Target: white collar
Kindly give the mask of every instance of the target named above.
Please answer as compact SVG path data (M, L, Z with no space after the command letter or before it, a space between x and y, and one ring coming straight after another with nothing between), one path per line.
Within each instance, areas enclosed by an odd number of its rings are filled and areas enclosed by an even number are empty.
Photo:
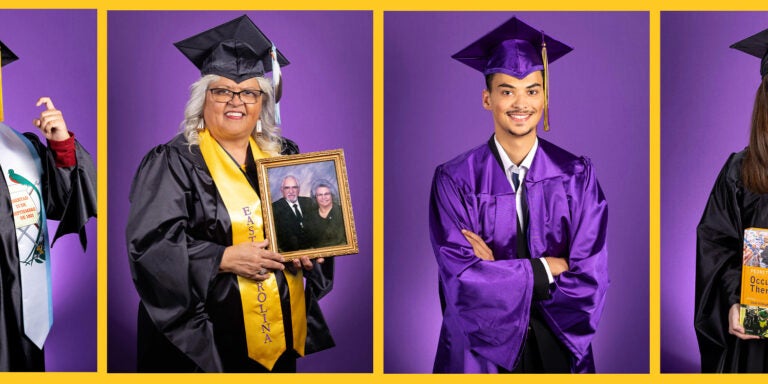
M533 145L519 166L513 163L506 152L497 139L494 134L494 141L500 156L504 169L506 173L518 171L522 168L525 172L529 170L536 153L538 146L538 137L536 137Z

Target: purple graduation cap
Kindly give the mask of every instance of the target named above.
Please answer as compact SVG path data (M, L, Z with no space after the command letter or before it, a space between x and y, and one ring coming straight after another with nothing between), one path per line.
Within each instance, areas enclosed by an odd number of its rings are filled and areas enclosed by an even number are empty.
M747 38L733 44L730 47L741 51L761 59L760 73L763 78L768 72L768 28Z
M239 83L250 78L263 76L265 73L272 72L272 81L275 92L275 114L276 124L280 124L279 100L282 94L282 80L280 68L290 64L283 54L275 48L274 44L253 22L246 14L230 21L173 44L201 71L201 75L213 74L225 77Z
M544 125L545 132L549 130L548 106L549 102L549 77L548 63L553 62L571 51L572 48L521 21L513 17L451 57L487 75L498 73L503 73L521 79L536 71L543 71L545 96Z

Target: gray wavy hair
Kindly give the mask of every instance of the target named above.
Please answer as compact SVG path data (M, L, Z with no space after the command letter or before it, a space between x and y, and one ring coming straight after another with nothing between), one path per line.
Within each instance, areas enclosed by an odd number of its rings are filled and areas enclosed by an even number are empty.
M251 134L261 150L273 156L280 154L282 146L281 131L275 124L274 90L270 80L263 77L256 77L260 87L263 92L260 118L262 125L262 133L257 135L255 125ZM210 74L202 77L190 86L190 97L186 105L184 113L184 119L180 126L190 146L199 144L198 128L203 120L203 112L208 86L222 77Z
M316 202L316 192L318 188L323 187L328 188L332 196L333 203L340 205L340 202L338 192L335 187L332 183L325 179L320 179L313 181L311 191L310 193L312 200Z

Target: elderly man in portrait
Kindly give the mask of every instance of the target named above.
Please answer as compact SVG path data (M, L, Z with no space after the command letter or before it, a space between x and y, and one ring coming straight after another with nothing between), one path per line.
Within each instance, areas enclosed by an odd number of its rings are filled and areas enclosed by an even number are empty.
M305 228L304 217L312 208L312 203L310 197L300 196L300 185L298 179L292 175L288 175L283 178L281 186L281 192L283 197L276 201L272 205L274 214L275 230L277 238L279 252L288 252L306 249L311 247L311 240L307 231Z

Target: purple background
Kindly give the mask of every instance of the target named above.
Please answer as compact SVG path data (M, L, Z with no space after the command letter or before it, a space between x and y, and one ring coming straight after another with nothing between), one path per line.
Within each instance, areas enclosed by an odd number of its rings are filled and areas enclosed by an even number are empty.
M39 132L31 122L45 109L34 105L39 97L50 96L57 109L62 111L68 127L96 161L96 12L92 10L0 10L0 38L20 59L2 68L5 123L21 132ZM87 225L88 248L84 254L77 235L69 235L57 240L52 250L52 271L54 323L45 344L46 371L96 371L96 252L97 247L96 220L92 218ZM49 231L52 236L55 232L57 222L49 220Z
M454 12L406 13L386 12L385 19L385 266L385 372L431 372L441 319L437 287L437 269L429 239L427 210L432 176L436 166L488 140L493 131L493 117L481 106L481 92L484 87L483 75L449 57L514 15L573 47L574 51L551 65L551 132L540 131L540 136L576 154L588 155L594 162L600 182L609 203L609 265L612 282L601 322L593 345L598 372L648 372L649 340L649 223L648 170L649 136L648 13L603 12L543 13L465 13Z
M344 148L361 254L337 258L334 290L320 302L337 346L299 360L299 372L372 372L372 166L372 12L247 12L253 20L287 57L292 64L284 68L285 91L281 103L284 134L298 143L303 152ZM109 11L108 16L108 41L109 175L109 212L108 371L135 371L137 295L130 276L124 234L129 206L128 194L131 181L141 159L152 147L168 141L178 132L190 85L200 77L199 71L171 44L239 16L244 12L131 12Z
M740 151L747 145L750 121L755 93L760 83L760 59L729 48L731 44L765 29L768 25L768 13L740 12L661 12L661 255L661 372L700 372L700 359L693 325L696 228L715 180L730 153Z

